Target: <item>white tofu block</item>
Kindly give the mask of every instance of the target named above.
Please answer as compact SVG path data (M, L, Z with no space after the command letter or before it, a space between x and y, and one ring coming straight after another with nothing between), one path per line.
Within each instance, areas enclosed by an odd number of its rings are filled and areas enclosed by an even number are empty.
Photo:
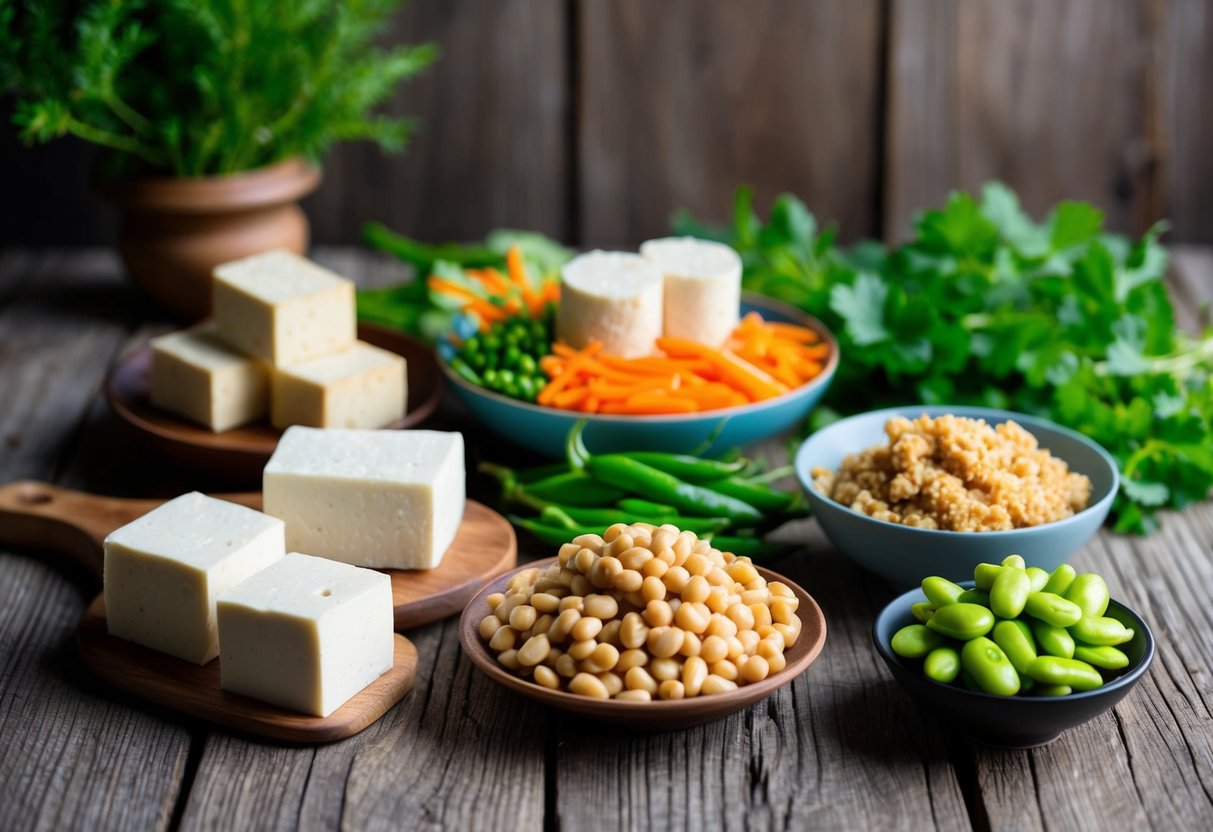
M221 643L221 689L324 718L394 666L393 609L390 578L383 573L292 552L268 568L218 598L218 618Z
M150 399L152 404L220 432L262 418L268 412L269 372L264 364L233 349L217 335L213 324L204 324L194 328L157 337L151 341L152 357L150 380Z
M641 245L640 253L660 269L664 277L664 336L686 339L717 348L723 345L739 323L742 264L739 256L733 248L721 243L689 237L650 240Z
M637 357L652 354L655 350L655 340L662 335L663 288L661 272L651 263L636 253L594 251L572 258L562 269L561 299L556 312L557 339L579 350L593 341L602 342L604 354L626 357Z
M356 337L355 284L305 258L284 250L272 251L217 266L214 273L213 294L214 318L219 334L229 343L243 352L281 367L291 366L352 347Z
M284 557L284 524L279 520L243 506L192 492L176 498L111 533L104 541L104 593L108 633L198 664L206 664L220 652L216 619L216 597Z
M350 428L379 428L404 418L406 404L406 362L401 356L362 342L356 342L350 349L288 368L275 368L273 372L271 418L274 427L285 428L291 425Z
M263 473L264 511L285 521L288 548L361 566L400 569L429 569L438 566L461 524L465 503L464 443L460 433L426 431L391 431L320 429L296 426L286 430Z

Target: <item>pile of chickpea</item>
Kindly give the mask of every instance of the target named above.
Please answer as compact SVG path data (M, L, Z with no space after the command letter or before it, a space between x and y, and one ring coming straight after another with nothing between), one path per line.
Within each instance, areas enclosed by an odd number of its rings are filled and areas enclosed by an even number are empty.
M488 596L489 614L480 622L479 631L504 667L542 686L589 697L627 701L669 700L722 693L766 678L785 669L785 653L800 636L797 596L786 584L764 580L748 559L719 551L693 533L676 529L673 525L614 524L601 535L584 534L561 546L556 564L523 570L510 579L506 592Z

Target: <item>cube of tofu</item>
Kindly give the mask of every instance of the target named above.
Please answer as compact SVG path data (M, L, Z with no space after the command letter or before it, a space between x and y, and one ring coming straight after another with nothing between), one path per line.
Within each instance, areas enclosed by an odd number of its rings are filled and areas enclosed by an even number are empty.
M288 368L275 368L273 372L271 418L275 427L284 428L292 425L351 428L379 428L403 418L406 406L406 361L398 355L362 342L356 342L350 349Z
M111 533L104 541L104 600L109 634L202 665L219 655L215 597L281 559L285 554L283 521L242 506L193 492L176 498Z
M204 324L192 329L168 334L151 340L152 356L150 380L150 399L152 404L220 432L260 419L268 412L269 373L266 365L235 350L219 337L213 324Z
M268 568L220 596L217 603L221 651L220 673L222 689L309 714L325 718L394 665L393 608L390 579L386 574L292 552Z
M742 265L739 255L732 247L717 242L688 237L649 240L641 245L639 253L660 268L664 278L664 336L685 339L717 348L723 345L739 323Z
M429 569L438 566L461 524L465 503L464 443L460 433L425 431L394 431L319 429L295 426L286 430L263 473L264 511L285 521L288 549L368 567L402 569Z
M243 352L281 367L291 366L352 347L356 337L355 293L353 283L306 259L285 250L275 250L218 266L214 271L213 310L217 331L229 343Z

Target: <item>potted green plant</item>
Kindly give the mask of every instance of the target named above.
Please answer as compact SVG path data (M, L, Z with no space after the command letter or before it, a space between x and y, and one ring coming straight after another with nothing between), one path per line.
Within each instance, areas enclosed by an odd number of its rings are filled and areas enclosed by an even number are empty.
M319 185L318 161L336 141L371 140L389 152L404 146L414 122L380 115L373 111L403 80L419 72L438 56L434 45L377 48L373 42L402 0L0 0L0 88L15 92L14 120L27 144L73 135L103 147L96 176L98 191L122 210L119 249L137 285L168 310L190 320L208 312L211 269L218 263L275 246L304 252L310 229L297 201Z

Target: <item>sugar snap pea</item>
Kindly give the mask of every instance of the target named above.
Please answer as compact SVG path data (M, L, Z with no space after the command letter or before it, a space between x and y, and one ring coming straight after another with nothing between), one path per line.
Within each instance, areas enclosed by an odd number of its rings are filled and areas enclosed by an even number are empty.
M1075 604L1053 593L1041 592L1032 592L1028 596L1024 610L1033 617L1059 627L1069 627L1077 622L1083 617L1081 609Z
M1000 618L1011 619L1018 617L1024 610L1028 598L1032 591L1031 580L1027 572L1016 568L1004 568L995 580L989 592L991 611Z
M930 652L943 644L944 640L939 634L928 629L920 624L913 624L902 628L895 633L891 641L891 647L896 654L906 658L922 658Z
M1093 618L1103 616L1107 609L1110 597L1107 585L1103 578L1093 572L1077 575L1067 589L1064 597L1079 607L1084 615Z
M1092 690L1101 686L1104 682L1098 671L1088 663L1075 659L1069 659L1052 656L1041 656L1031 661L1027 667L1027 674L1040 683L1050 685L1067 685L1078 691Z
M983 636L967 641L961 651L961 661L964 669L970 673L984 692L999 695L1012 696L1019 692L1020 686L1019 676L1007 656L995 642Z
M1063 563L1052 572L1042 591L1050 592L1064 597L1066 591L1076 575L1076 570L1068 564Z
M1129 665L1130 661L1125 653L1113 646L1099 646L1075 645L1074 658L1086 662L1094 667L1112 670L1123 669Z
M926 577L921 584L921 588L928 601L938 608L957 602L964 589L960 586L953 582L941 577Z
M927 655L924 661L924 674L929 678L944 684L951 684L959 674L961 666L960 654L953 648L945 645L934 648Z
M994 615L988 609L975 604L954 603L938 609L925 626L945 636L965 641L983 636L994 627Z

